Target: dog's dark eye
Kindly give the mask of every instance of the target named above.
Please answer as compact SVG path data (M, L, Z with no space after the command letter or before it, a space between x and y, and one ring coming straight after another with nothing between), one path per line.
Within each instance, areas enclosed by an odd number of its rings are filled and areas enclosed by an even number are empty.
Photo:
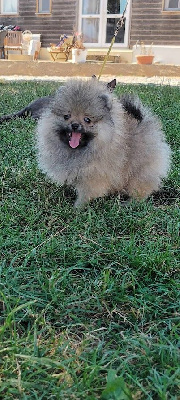
M72 116L69 114L65 115L64 116L64 120L67 120Z
M86 117L84 117L84 121L87 123L90 123L91 122L90 118Z

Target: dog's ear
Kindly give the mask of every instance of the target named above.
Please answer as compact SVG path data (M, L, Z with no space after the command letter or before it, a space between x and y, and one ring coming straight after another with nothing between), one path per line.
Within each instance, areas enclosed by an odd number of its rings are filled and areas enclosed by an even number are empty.
M103 102L105 108L110 111L112 107L112 101L111 97L107 94L103 94L100 96L99 97Z
M112 92L115 88L116 86L116 79L114 79L108 83L107 86Z

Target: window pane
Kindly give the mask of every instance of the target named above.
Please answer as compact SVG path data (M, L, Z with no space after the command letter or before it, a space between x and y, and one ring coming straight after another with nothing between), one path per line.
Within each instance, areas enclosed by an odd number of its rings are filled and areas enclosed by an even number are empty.
M107 5L107 13L110 14L115 14L120 13L120 0L108 0ZM125 0L121 1L124 2L124 1Z
M82 22L82 26L83 40L85 43L96 43L98 42L99 26L99 19L97 18L89 19L91 18L83 18Z
M17 0L4 0L2 3L2 12L5 13L17 13Z
M164 8L168 10L169 9L179 9L180 7L180 0L165 0L165 6Z
M120 13L122 14L124 11L126 6L127 0L121 0L120 3Z
M39 0L39 11L40 13L44 13L48 12L49 14L50 10L50 0Z
M113 37L115 31L116 25L119 20L118 18L108 18L107 21L106 38L106 43L110 43ZM124 42L124 38L125 26L124 24L122 28L121 27L116 37L115 42L116 43L122 43Z
M100 0L83 0L82 8L82 12L83 16L85 14L99 14L100 10Z

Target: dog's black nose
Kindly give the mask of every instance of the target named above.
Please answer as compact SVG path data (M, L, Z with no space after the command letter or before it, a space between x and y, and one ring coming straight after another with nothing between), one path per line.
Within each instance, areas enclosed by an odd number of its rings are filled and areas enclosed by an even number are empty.
M72 123L72 127L73 131L77 131L79 128L79 124L77 123Z

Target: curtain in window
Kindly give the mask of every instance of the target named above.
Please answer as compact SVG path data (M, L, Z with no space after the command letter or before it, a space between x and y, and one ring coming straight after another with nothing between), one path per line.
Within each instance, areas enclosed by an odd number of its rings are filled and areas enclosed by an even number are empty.
M83 39L85 43L96 43L98 42L99 26L99 19L95 18L92 19L88 18L84 18L82 21L82 27Z
M17 11L17 0L3 0L2 3L2 12L5 13L16 13Z
M100 0L83 0L82 7L82 13L83 15L88 14L99 14L100 12Z

